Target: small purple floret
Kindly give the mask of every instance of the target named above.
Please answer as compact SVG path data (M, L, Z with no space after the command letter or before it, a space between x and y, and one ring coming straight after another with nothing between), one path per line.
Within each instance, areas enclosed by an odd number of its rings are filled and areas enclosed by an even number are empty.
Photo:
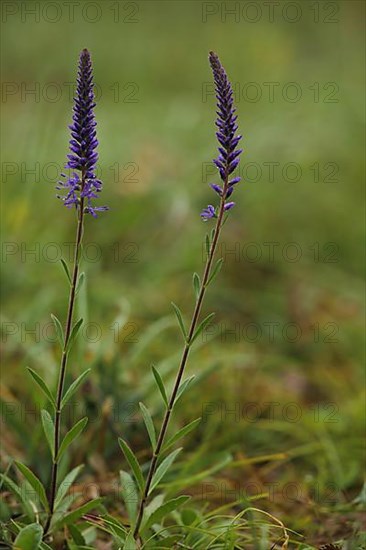
M65 174L61 174L61 179L58 183L57 190L66 190L66 195L58 196L68 208L77 207L81 204L81 198L85 201L84 212L90 213L93 217L97 217L96 212L108 210L108 206L93 206L92 199L96 199L102 188L102 183L96 176L95 172L98 159L97 147L98 143L96 136L94 109L95 105L94 99L92 65L89 51L85 49L80 53L77 83L77 90L73 110L73 123L69 127L71 131L70 152L65 168L73 171L68 178Z
M222 196L223 189L222 188L222 187L216 184L210 184L211 188L220 196Z
M218 57L214 52L210 52L209 59L213 74L215 83L217 103L217 116L216 125L218 129L216 135L220 145L218 148L219 154L213 161L218 169L221 179L223 183L223 187L215 184L210 184L213 190L221 196L226 188L225 199L230 197L234 190L234 185L240 181L240 177L235 177L230 180L229 177L235 170L239 163L239 159L242 149L237 149L238 144L242 136L235 134L238 128L236 123L237 117L235 113L236 110L233 103L233 90L226 73ZM201 214L204 220L217 216L213 215L208 215L213 207L210 204ZM224 210L227 211L231 209L235 203L229 202L225 204Z
M224 211L228 211L229 210L234 206L235 206L235 202L227 202L226 204L225 202Z
M209 219L217 217L215 209L213 205L209 205L201 212L201 216L204 221L206 221Z

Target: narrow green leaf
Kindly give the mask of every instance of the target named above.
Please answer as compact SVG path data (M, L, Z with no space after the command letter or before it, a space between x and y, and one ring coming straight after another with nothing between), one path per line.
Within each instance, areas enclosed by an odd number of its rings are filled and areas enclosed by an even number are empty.
M63 408L68 401L77 390L83 381L86 376L87 376L91 369L89 368L82 373L69 387L65 393L62 399L61 404L61 409Z
M201 285L200 276L195 272L193 275L193 286L195 294L196 300L198 297L201 289Z
M155 429L151 415L149 411L146 407L141 401L139 404L142 414L145 425L151 442L153 450L155 450L156 444L156 434Z
M31 521L35 518L35 511L31 504L31 500L29 499L29 495L27 496L25 491L9 478L7 475L0 473L0 477L8 488L19 500L22 504L25 512Z
M180 429L166 442L163 448L164 452L165 451L173 445L180 439L185 436L193 430L194 430L196 426L200 423L201 419L202 418L197 418L197 419L191 422Z
M155 489L162 479L172 464L178 454L182 451L182 447L171 452L161 463L156 470L153 476L149 492L150 495L154 489Z
M145 507L143 514L143 517L142 524L150 517L152 513L156 511L164 502L164 495L163 493L159 493L153 498L151 500Z
M187 389L192 381L194 380L195 376L196 375L192 375L192 376L183 381L180 385L178 390L174 405L176 405L179 400Z
M145 486L143 475L139 464L137 459L132 451L126 442L122 438L118 438L119 444L132 470L136 480L138 486L142 494L144 488L144 484Z
M86 546L86 542L83 536L81 531L74 525L69 523L68 528L73 540L77 546L78 549L80 549L80 546Z
M158 523L167 516L167 515L175 510L190 499L190 496L185 496L183 495L176 498L169 500L163 504L152 513L146 520L141 529L146 529L152 526L153 524Z
M39 479L33 473L30 469L19 461L15 461L15 464L30 484L38 496L42 504L47 512L49 511L49 507L44 487Z
M64 270L68 280L71 286L72 282L71 277L68 266L67 265L64 259L61 258L60 261L62 266Z
M167 407L168 407L168 400L164 384L160 375L160 374L157 369L153 366L152 365L152 369L154 377L159 389L164 402Z
M173 302L171 302L173 308L175 312L180 328L185 341L187 340L187 332L184 323L182 314L178 306Z
M33 523L28 525L27 525L21 529L16 538L13 545L13 550L38 550L40 546L42 539L43 533L43 529L41 525L37 523Z
M63 517L72 507L74 503L78 498L83 496L79 491L73 490L63 498L62 502L58 504L57 510L57 514L54 514L51 522L51 526L53 529L54 524L57 522L58 518Z
M41 411L41 419L44 432L51 452L52 458L54 457L54 437L55 433L54 428L54 424L50 414L49 414L47 410L43 409Z
M67 545L68 550L95 550L95 546L91 546L88 544L83 545L81 544L76 544L72 539L68 538L68 547ZM68 527L69 531L70 526L70 524Z
M176 534L174 535L167 535L169 536L162 535L161 541L159 543L159 550L169 550L177 548L179 548L179 545L184 544L180 541L182 541L182 535ZM168 531L164 529L165 530L162 530L164 534ZM201 540L202 542L202 537Z
M63 440L60 446L58 454L56 458L57 462L59 461L69 446L74 440L83 430L88 422L88 418L85 417L80 420L68 431Z
M81 318L76 322L71 331L71 332L66 348L67 353L70 350L77 335L83 322L83 319Z
M130 474L122 470L121 469L120 474L121 489L122 495L131 524L136 520L137 514L137 508L139 499L137 489L133 479Z
M133 535L133 533L134 532L130 531L125 541L123 548L123 550L137 550L137 545Z
M223 258L219 258L221 259L218 259L213 269L209 279L206 286L207 286L213 281L220 271L223 264Z
M32 377L33 379L40 388L49 401L52 405L55 410L56 407L56 403L54 398L51 392L46 383L37 372L36 372L32 369L28 367L27 368L27 369L29 373Z
M61 323L57 317L55 315L51 314L51 317L53 322L55 326L56 334L58 340L61 346L61 348L64 344L64 334L63 329Z
M86 514L91 510L96 508L100 505L104 498L98 498L90 501L78 508L66 514L57 521L54 526L55 531L66 525L69 525L75 523L75 521L81 517Z
M68 549L71 550L95 550L95 545L91 546L87 544L85 545L77 545L72 541L69 540L68 543L69 544Z
M196 524L202 520L202 517L198 510L194 508L186 508L180 512L180 518L183 525L189 527L194 525L192 524Z
M78 281L76 287L76 294L78 294L78 293L82 287L84 283L85 279L85 273L83 272L81 272L79 276Z
M79 465L72 470L68 473L60 484L57 491L55 501L55 509L56 511L63 500L64 497L70 488L84 466L85 465Z
M200 323L191 339L189 343L191 345L211 321L212 319L215 315L215 313L211 313Z
M226 467L228 464L232 463L232 456L228 453L224 452L220 453L220 457L223 456L223 458L219 458L219 462L208 468L204 470L200 469L197 473L177 476L169 481L169 489L177 491L193 485L203 480L207 480L210 476Z
M122 540L125 540L128 531L123 525L122 523L118 521L115 517L108 514L104 514L103 517L103 523L104 525L103 530L111 534L116 540L117 536L120 541L114 541L122 544ZM86 521L90 524L95 526L99 528L101 527L100 520L88 517Z
M205 241L205 246L207 258L210 254L210 249L211 245L210 242L210 238L208 234L206 234Z

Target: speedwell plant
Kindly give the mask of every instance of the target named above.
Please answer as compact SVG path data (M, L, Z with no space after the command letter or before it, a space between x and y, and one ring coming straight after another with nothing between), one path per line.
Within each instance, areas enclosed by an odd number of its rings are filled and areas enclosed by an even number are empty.
M102 183L96 176L96 164L98 160L93 85L92 65L89 52L85 48L80 55L76 96L74 102L69 156L57 188L59 197L67 208L74 209L76 216L75 254L72 269L62 260L69 285L68 309L64 323L52 315L61 351L60 365L56 389L49 386L37 371L28 369L31 376L47 400L47 405L41 412L41 419L51 458L49 486L45 487L37 476L23 463L16 460L15 464L25 483L38 498L30 498L28 493L7 474L1 477L7 486L21 501L24 514L12 523L13 547L21 550L58 548L59 533L63 532L68 542L67 548L83 550L93 547L84 538L82 529L74 524L79 521L88 526L96 527L111 536L116 548L128 550L162 548L195 548L202 550L209 548L236 548L232 532L237 523L231 517L224 541L220 538L225 529L224 522L209 543L202 534L205 530L197 523L193 538L189 541L184 532L184 526L176 521L178 508L184 505L190 496L182 495L167 499L161 490L161 484L182 449L177 443L200 424L200 418L194 419L173 434L168 433L174 408L194 377L184 377L190 353L194 343L213 318L214 314L201 315L207 290L221 269L223 260L216 255L223 227L235 204L231 199L240 178L234 175L242 152L233 98L233 90L227 75L217 55L210 51L209 58L215 85L217 102L216 135L219 144L218 155L213 161L218 170L219 181L211 184L217 201L203 209L201 215L202 221L213 224L205 237L206 262L202 274L193 273L194 303L190 321L187 325L179 306L172 304L183 339L183 345L174 383L169 392L158 369L153 366L152 373L165 412L159 429L148 408L140 402L141 413L151 444L151 455L147 464L142 465L126 440L119 437L119 443L129 468L120 472L121 491L128 519L125 523L100 507L101 499L96 499L77 507L74 502L78 493L69 490L80 472L82 465L76 467L60 480L60 462L71 443L76 440L86 426L87 418L81 418L65 433L63 426L63 409L81 385L91 369L85 369L67 389L65 383L69 353L82 325L83 319L74 319L75 302L85 276L80 271L80 258L85 218L89 214L96 219L98 213L109 209L96 203L102 188ZM99 515L90 515L91 510L98 510Z

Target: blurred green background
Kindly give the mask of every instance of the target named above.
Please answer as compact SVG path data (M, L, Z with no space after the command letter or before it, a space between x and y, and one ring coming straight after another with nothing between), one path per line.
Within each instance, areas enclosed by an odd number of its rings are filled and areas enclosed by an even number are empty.
M147 461L148 443L135 403L142 398L160 414L149 368L154 361L169 381L176 366L181 343L169 302L179 303L188 319L193 307L192 273L203 269L202 244L207 227L198 214L214 197L207 183L219 181L210 163L216 153L214 99L207 57L210 49L218 53L233 83L244 148L234 209L224 230L222 250L225 265L206 298L205 311L216 311L214 323L191 357L188 373L198 375L198 381L176 411L175 426L204 414L204 420L196 435L190 437L181 463L187 477L222 463L218 471L190 484L192 495L217 505L241 498L275 514L310 543L352 540L359 524L357 497L362 488L361 457L363 426L363 288L364 66L364 2L353 1L335 2L238 2L152 1L132 2L79 2L73 8L66 2L2 2L2 240L2 319L4 431L3 466L9 465L9 457L24 457L47 480L49 458L36 420L26 409L41 399L25 374L25 365L41 371L49 381L56 380L59 352L47 329L51 311L64 320L67 288L57 258L68 258L75 231L75 215L56 200L54 186L67 154L74 82L79 51L86 46L91 52L98 98L96 112L100 145L100 175L105 186L99 204L109 204L112 210L86 222L83 267L88 279L77 306L89 327L69 363L70 381L88 365L94 370L83 390L81 403L93 420L83 442L70 459L87 461L89 479L98 482L100 493L110 496L109 483L123 463L115 438L123 433ZM204 492L206 480L216 483L217 491ZM263 495L247 487L253 481ZM267 487L277 483L272 499Z

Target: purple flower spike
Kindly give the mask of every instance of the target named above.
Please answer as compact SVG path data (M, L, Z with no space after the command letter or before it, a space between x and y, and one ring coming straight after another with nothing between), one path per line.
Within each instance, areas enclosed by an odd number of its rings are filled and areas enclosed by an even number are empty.
M73 171L68 179L65 174L61 174L62 179L56 188L66 190L66 196L57 195L69 209L74 206L78 208L83 198L85 213L90 213L93 217L97 217L96 212L108 210L107 206L96 207L92 205L92 199L96 199L102 188L102 183L96 176L95 172L98 155L97 151L98 141L96 137L96 125L94 113L95 104L94 99L92 65L89 51L85 49L80 53L76 95L74 99L73 116L73 123L69 127L71 131L70 148L71 153L67 155L68 161L64 168L79 171L80 175Z
M213 73L215 84L217 103L217 116L216 125L218 129L216 134L219 144L218 150L220 155L213 161L218 169L221 179L223 183L223 187L215 184L210 184L213 190L222 197L225 193L225 199L230 197L234 190L234 185L240 181L240 177L235 177L230 180L230 176L235 170L239 163L239 159L242 149L237 149L238 144L242 136L235 135L238 128L236 123L237 117L235 114L236 110L233 103L233 90L226 73L218 57L214 52L210 52L209 56L209 60ZM210 215L212 206L210 205L200 214L204 220L217 216ZM224 207L225 211L229 210L234 206L234 202L227 202Z
M201 216L204 221L207 221L208 219L215 218L216 216L216 212L214 206L210 205L209 205L201 212Z
M237 117L235 114L236 109L233 104L233 90L226 73L220 62L219 58L214 52L210 52L209 59L215 81L217 104L217 117L216 126L218 127L217 138L220 144L218 158L213 161L219 169L221 179L226 182L229 176L235 169L239 163L239 157L242 151L241 149L235 150L242 136L234 136L238 128L236 123Z

